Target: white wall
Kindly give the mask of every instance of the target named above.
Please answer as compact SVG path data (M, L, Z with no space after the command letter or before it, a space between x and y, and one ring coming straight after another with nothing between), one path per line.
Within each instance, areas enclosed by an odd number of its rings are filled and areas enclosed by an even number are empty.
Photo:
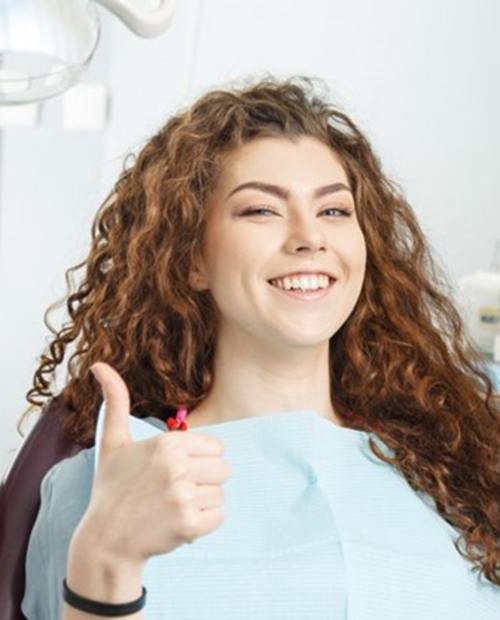
M407 196L452 282L464 274L489 267L495 239L500 239L500 189L496 182L500 141L500 4L495 0L422 0L418 3L407 0L311 0L305 4L288 0L214 1L186 0L180 1L170 30L160 38L145 40L134 36L125 26L102 11L103 33L96 57L84 80L108 84L112 100L110 122L103 132L62 131L59 97L44 103L43 126L33 129L8 128L2 132L0 167L1 208L0 231L0 337L1 363L0 474L22 441L15 429L38 359L50 335L43 324L43 313L49 304L66 293L64 270L85 258L93 215L122 168L125 153L137 150L171 113L211 87L217 87L239 76L270 71L282 76L303 73L327 79L333 97L368 134L391 176L405 188ZM58 390L65 383L65 367L57 375Z

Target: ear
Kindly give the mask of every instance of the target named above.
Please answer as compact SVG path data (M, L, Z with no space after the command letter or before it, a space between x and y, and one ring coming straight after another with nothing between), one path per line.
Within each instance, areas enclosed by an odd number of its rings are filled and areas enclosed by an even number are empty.
M188 279L188 281L192 289L199 291L203 290L208 288L205 270L203 266L194 266L191 270Z
M204 280L199 273L192 273L194 272L190 273L188 281L190 286L193 290L200 291L207 287L203 285Z

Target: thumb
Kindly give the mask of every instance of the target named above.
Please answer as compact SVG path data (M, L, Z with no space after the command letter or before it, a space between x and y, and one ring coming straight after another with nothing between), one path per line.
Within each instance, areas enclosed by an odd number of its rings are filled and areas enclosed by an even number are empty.
M132 438L129 430L130 398L128 389L124 381L117 371L105 362L97 362L89 368L99 383L103 394L105 409L105 417L102 429L102 435L100 445L101 453L105 454L120 446L132 442Z

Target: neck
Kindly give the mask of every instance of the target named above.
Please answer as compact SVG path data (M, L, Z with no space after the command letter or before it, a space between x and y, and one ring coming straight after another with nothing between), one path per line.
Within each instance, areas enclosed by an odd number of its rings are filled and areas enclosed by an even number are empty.
M209 394L197 407L189 412L187 420L190 427L221 423L243 418L269 414L276 412L307 409L315 411L320 415L342 425L331 404L329 364L329 341L323 342L318 345L289 347L285 350L277 348L263 347L261 342L253 337L246 338L239 332L227 337L220 336L214 361L214 380Z

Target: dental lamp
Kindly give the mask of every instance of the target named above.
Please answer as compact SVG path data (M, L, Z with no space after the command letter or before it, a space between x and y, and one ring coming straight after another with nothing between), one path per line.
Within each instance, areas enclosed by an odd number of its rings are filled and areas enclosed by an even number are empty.
M149 11L141 10L133 6L134 0L2 0L0 4L0 105L20 105L50 98L64 92L78 81L90 63L98 44L101 32L97 4L110 11L138 36L149 38L158 36L168 29L172 21L175 0L161 0L156 8Z

